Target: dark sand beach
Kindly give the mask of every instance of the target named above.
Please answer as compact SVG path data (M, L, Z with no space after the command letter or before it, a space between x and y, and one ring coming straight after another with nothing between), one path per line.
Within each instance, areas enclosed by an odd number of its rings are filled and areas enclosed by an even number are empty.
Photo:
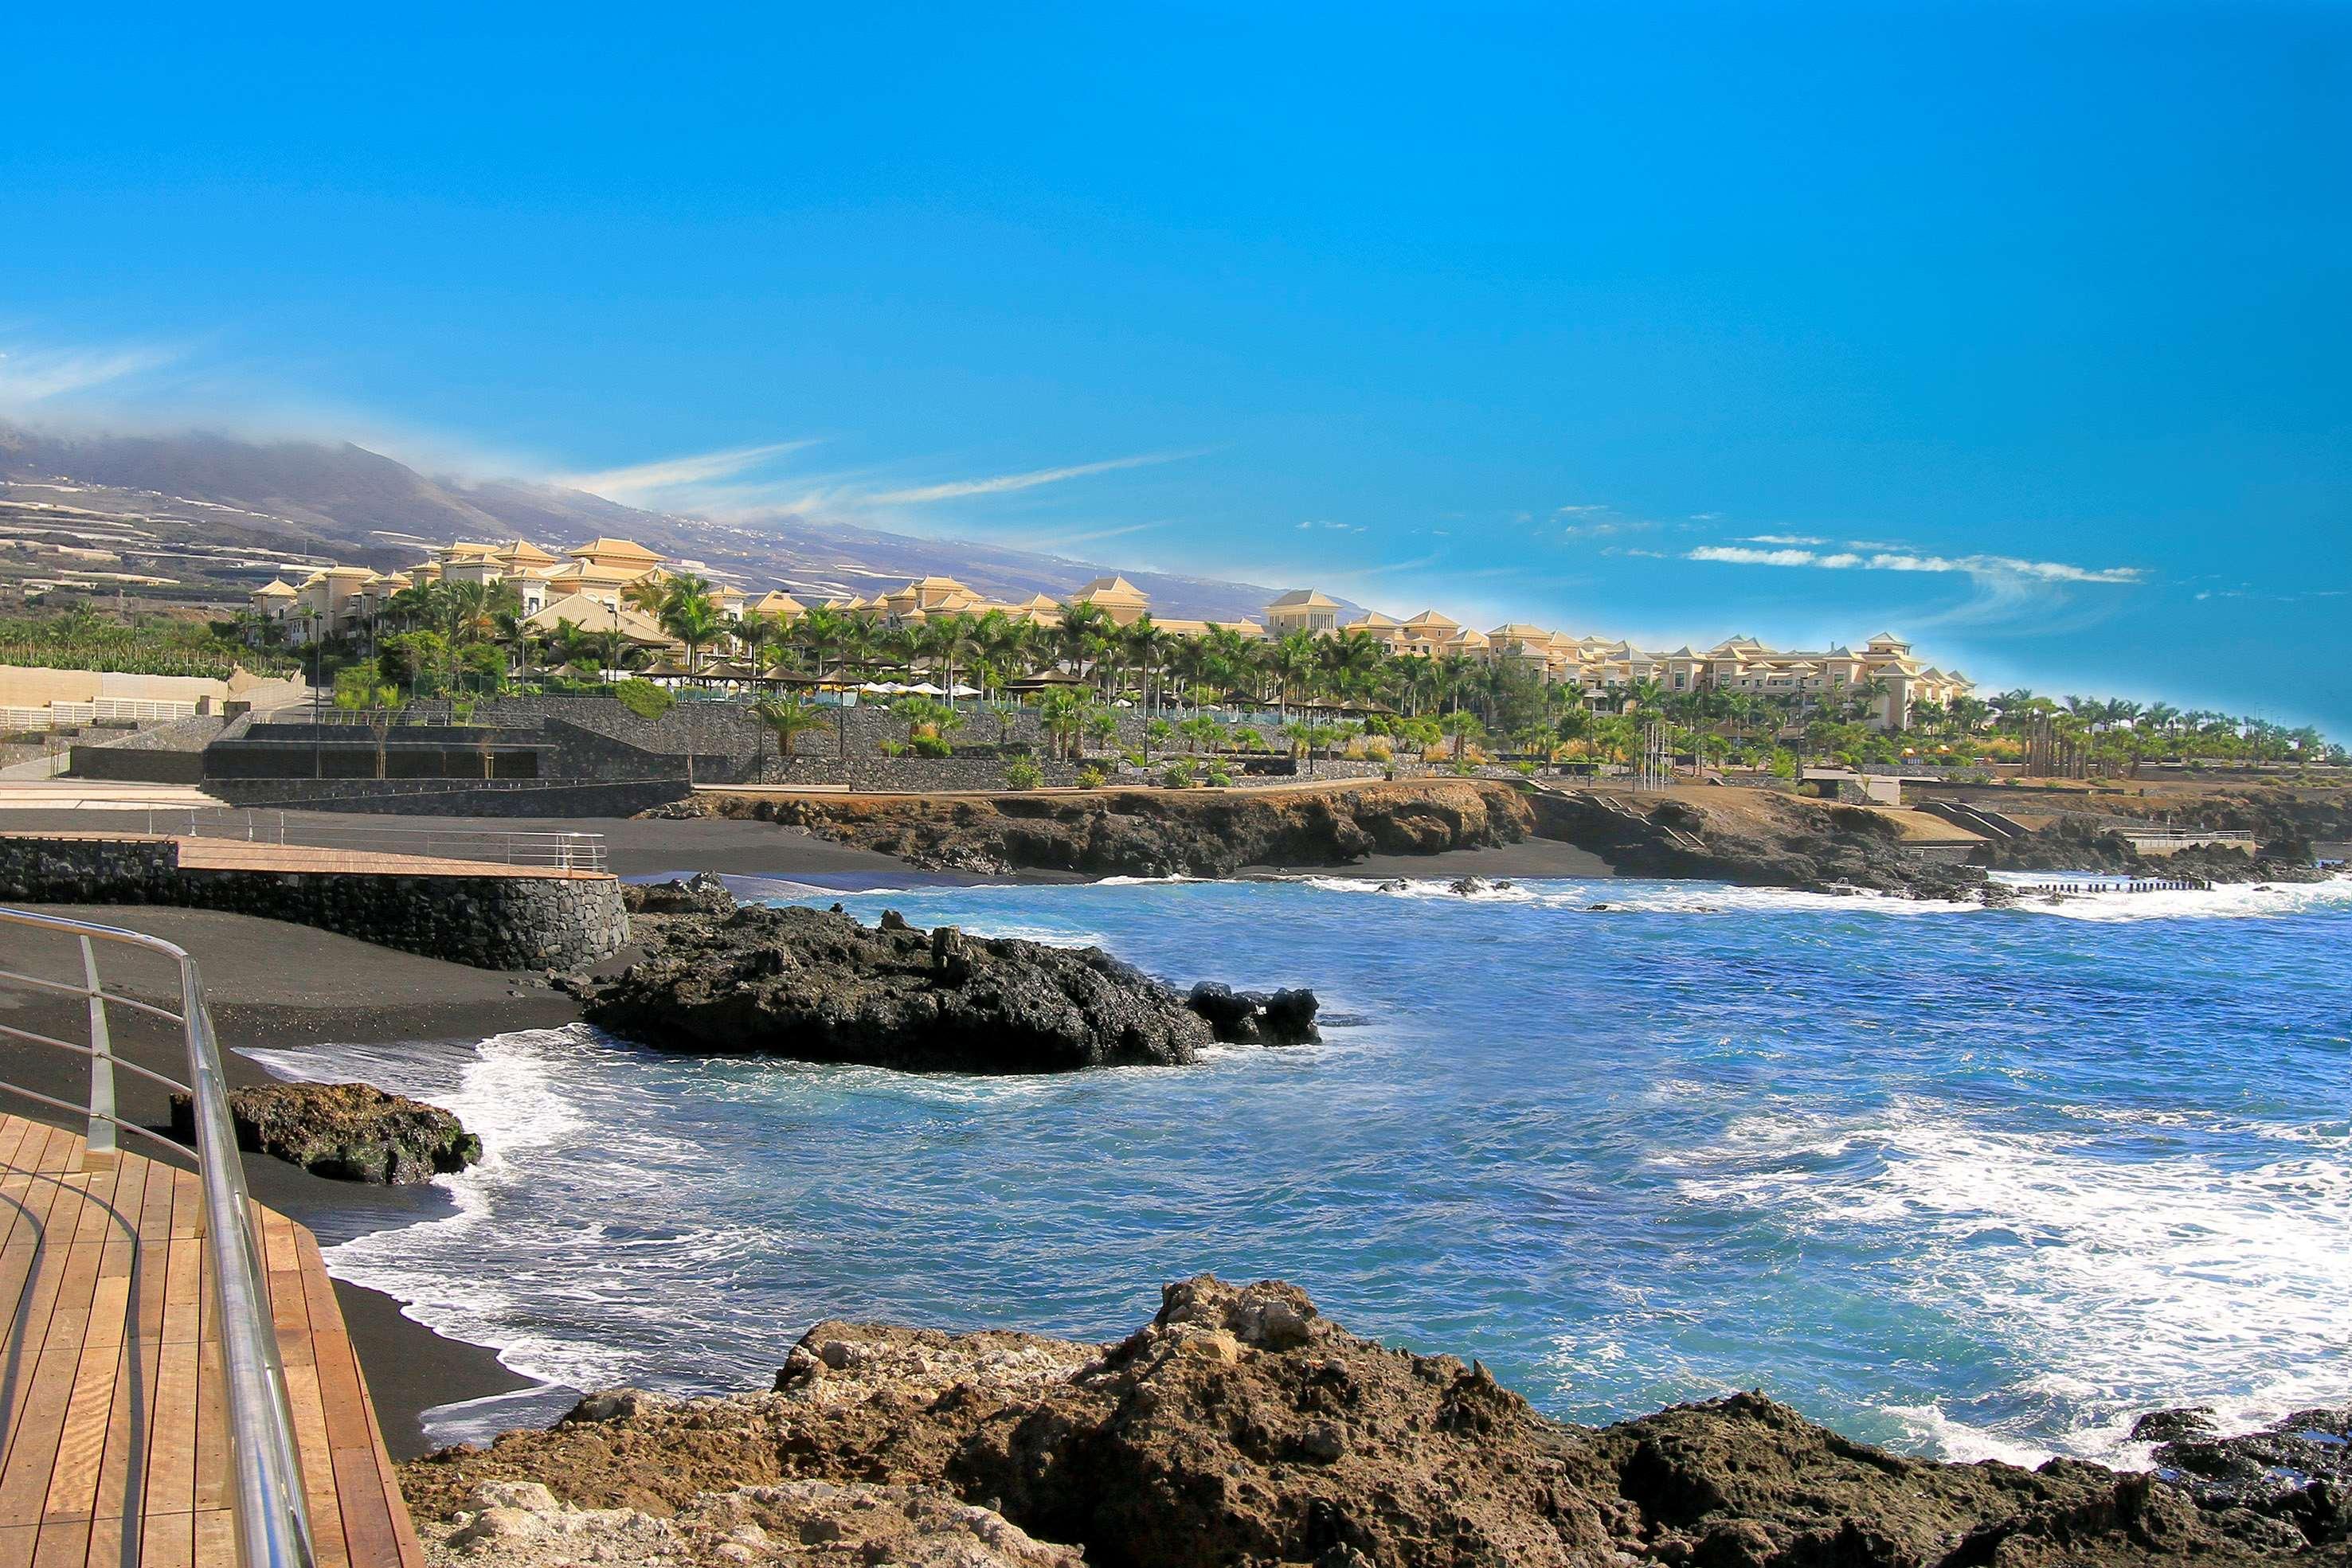
M572 1001L536 980L423 958L300 925L214 912L121 905L35 905L36 910L121 926L173 941L194 955L205 976L227 1073L235 1084L268 1081L270 1076L239 1051L248 1046L291 1050L321 1043L483 1038L503 1030L562 1024L575 1017ZM420 1412L437 1405L530 1387L485 1348L446 1338L404 1317L390 1297L338 1281L338 1296L381 1416L388 1447L397 1458L423 1450ZM434 1188L387 1188L324 1180L275 1159L250 1155L245 1163L255 1198L310 1226L325 1246L379 1226L408 1223L446 1213L446 1198ZM12 1040L0 1040L0 1077L58 1098L80 1099L88 1089L84 1060ZM174 1027L117 1008L109 1016L116 1052L152 1070L185 1078L184 1051ZM0 997L0 1021L71 1040L86 1037L82 1003L10 991ZM175 1001L173 970L159 957L129 953L102 960L109 987L142 998ZM66 979L79 957L66 942L10 932L10 967ZM125 1115L159 1129L169 1118L163 1092L135 1074L118 1074L118 1099ZM13 1112L67 1124L67 1113L8 1096Z

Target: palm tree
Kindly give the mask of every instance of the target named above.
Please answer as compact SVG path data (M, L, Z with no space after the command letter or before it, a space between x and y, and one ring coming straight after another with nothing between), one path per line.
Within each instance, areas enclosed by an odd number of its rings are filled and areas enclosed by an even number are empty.
M777 740L781 761L788 764L794 755L794 741L798 735L824 727L832 721L818 705L795 697L772 697L761 699L752 707L753 716Z
M699 649L721 636L728 622L698 580L683 574L669 580L670 593L667 596L659 616L664 630L685 645L688 655L687 665L689 675L698 668Z

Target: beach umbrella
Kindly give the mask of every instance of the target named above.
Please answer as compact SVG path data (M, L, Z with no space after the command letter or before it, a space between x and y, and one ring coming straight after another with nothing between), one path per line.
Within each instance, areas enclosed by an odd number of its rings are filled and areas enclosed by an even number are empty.
M904 689L909 694L932 696L946 695L942 688L929 681L924 681Z

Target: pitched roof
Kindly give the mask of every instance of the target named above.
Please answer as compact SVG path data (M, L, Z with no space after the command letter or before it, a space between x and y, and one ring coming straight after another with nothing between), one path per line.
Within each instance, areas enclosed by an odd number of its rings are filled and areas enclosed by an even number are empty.
M1442 630L1449 632L1458 629L1459 623L1433 610L1426 610L1404 622L1404 627L1409 630L1415 629Z
M632 540L604 537L600 537L567 552L576 559L619 562L634 561L651 566L662 559L658 554Z
M552 630L567 620L584 632L598 633L616 630L635 642L649 645L669 645L675 642L650 618L629 609L614 610L594 600L576 595L552 601L526 619L525 624L538 630Z
M1339 609L1338 603L1316 590L1291 590L1270 601L1268 610L1295 609Z
M281 580L274 580L266 585L253 591L253 597L278 598L291 598L297 596L298 591Z
M1076 597L1085 600L1101 600L1144 603L1148 597L1121 576L1110 576L1093 580L1080 590Z

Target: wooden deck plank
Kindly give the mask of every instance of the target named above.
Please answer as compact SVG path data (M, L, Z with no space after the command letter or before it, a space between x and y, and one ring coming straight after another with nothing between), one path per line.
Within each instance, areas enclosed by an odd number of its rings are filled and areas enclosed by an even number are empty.
M80 1371L82 1345L102 1249L96 1246L44 1247L37 1270L56 1284L40 1316L41 1339L31 1378L22 1382L23 1398L12 1398L6 1456L0 1463L0 1523L39 1522ZM31 1356L32 1317L24 1323L26 1353Z
M182 1568L233 1562L236 1550L224 1365L213 1306L199 1186L191 1174L137 1155L82 1172L77 1134L0 1114L0 1307L5 1307L15 1366L0 1446L0 1568L127 1568L128 1562ZM256 1207L274 1332L284 1361L320 1568L422 1568L423 1557L315 1237L284 1216Z
M108 1426L114 1404L114 1382L121 1363L120 1343L100 1344L84 1342L42 1510L42 1523L71 1520L88 1521L93 1511Z
M160 1339L131 1338L118 1347L120 1357L108 1427L105 1450L100 1461L92 1502L92 1518L99 1527L92 1539L91 1568L111 1568L118 1560L127 1521L136 1521L145 1511L145 1476L161 1357ZM100 1555L110 1543L117 1555L112 1560Z
M40 1527L32 1568L83 1568L88 1557L90 1535L90 1522L85 1520L46 1523Z
M139 1568L195 1568L194 1513L190 1512L150 1512L142 1521Z

